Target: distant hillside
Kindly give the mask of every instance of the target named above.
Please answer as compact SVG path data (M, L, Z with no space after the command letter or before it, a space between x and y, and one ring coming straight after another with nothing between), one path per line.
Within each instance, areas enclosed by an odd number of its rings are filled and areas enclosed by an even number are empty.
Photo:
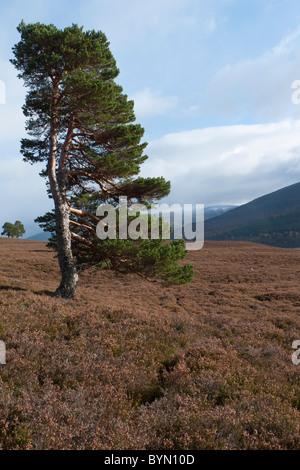
M212 205L210 206L205 206L204 211L204 216L205 220L207 220L216 217L225 213L237 207L238 206L232 205Z
M27 238L27 240L31 240L44 241L48 241L51 235L49 232L42 232Z
M205 239L210 240L224 240L249 241L268 244L273 246L288 247L292 248L300 246L300 183L297 183L261 197L217 217L208 220L205 225Z
M220 205L214 205L204 206L204 220L206 221L210 219L214 218L231 210L238 206L232 205L218 204ZM174 239L174 231L176 227L180 229L180 233L184 236L183 226L185 226L185 230L190 227L194 232L196 227L195 225L196 223L196 209L197 208L193 207L192 216L192 224L187 224L186 222L184 213L182 213L182 222L178 226L178 223L174 217L171 212L171 224L172 230L171 239Z

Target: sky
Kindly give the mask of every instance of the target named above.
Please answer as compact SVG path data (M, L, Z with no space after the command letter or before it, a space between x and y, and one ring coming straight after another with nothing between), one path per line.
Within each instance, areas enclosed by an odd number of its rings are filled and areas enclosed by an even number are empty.
M53 202L47 198L45 181L38 175L42 167L23 162L20 153L20 139L25 137L25 121L22 112L26 91L9 61L12 57L12 46L20 40L16 28L22 19L27 23L52 23L61 28L76 23L88 30L93 29L104 31L121 74L116 79L130 99L134 99L136 119L145 129L144 141L149 142L145 152L149 158L141 167L141 176L162 176L171 181L171 193L163 202L185 204L241 204L270 192L300 181L300 88L297 96L300 77L300 17L299 0L152 0L148 2L141 0L22 0L0 1L0 227L7 221L22 220L27 230L26 237L42 230L33 224L33 219L51 209Z

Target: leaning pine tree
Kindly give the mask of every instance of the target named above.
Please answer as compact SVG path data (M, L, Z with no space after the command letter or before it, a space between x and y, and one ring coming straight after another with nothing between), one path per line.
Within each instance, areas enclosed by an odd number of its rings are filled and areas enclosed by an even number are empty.
M30 138L22 139L21 150L25 161L32 163L45 162L47 167L40 174L47 178L49 195L54 201L54 211L39 218L40 223L55 234L52 240L56 247L61 274L61 282L55 293L57 297L74 298L78 279L77 268L93 266L111 268L120 272L134 272L147 277L160 277L170 282L184 283L191 280L193 273L191 265L179 266L178 261L186 256L183 239L167 243L160 239L141 238L134 240L127 240L117 234L115 239L100 240L97 236L97 227L101 219L96 213L98 205L111 204L118 210L119 198L126 196L129 206L134 203L150 204L167 195L170 190L170 183L161 178L139 178L140 165L148 158L143 154L146 144L141 142L144 131L142 127L134 122L133 100L129 102L121 87L114 81L119 72L105 36L102 32L86 31L76 25L60 30L53 25L22 23L17 27L22 39L13 48L14 56L13 63L28 90L23 111L27 119L26 129Z

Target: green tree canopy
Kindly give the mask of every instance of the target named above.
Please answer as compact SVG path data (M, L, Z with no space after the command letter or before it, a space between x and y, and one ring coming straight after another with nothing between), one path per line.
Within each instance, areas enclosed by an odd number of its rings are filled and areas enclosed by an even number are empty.
M17 221L13 224L7 221L2 227L2 231L1 235L6 236L10 238L18 238L22 237L25 233L25 229L23 224L19 221Z
M46 166L41 175L48 178L48 191L54 201L54 230L62 279L56 295L68 298L74 296L78 280L76 264L107 266L122 270L141 273L146 270L148 274L164 277L184 282L191 280L192 270L190 265L180 266L176 262L185 256L184 245L180 240L165 245L162 240L152 242L121 240L99 240L96 234L96 226L100 220L96 215L96 206L109 203L118 208L119 196L126 196L130 205L137 202L149 204L166 196L170 190L170 183L163 178L143 178L139 176L140 166L148 158L144 153L147 144L141 142L144 132L143 128L135 122L134 105L123 92L122 87L115 82L119 72L105 36L101 31L85 31L76 25L61 30L52 25L36 23L27 25L23 22L17 27L22 39L13 48L15 57L12 61L28 89L23 111L27 119L26 127L29 137L22 140L21 149L25 161L32 163L45 162Z

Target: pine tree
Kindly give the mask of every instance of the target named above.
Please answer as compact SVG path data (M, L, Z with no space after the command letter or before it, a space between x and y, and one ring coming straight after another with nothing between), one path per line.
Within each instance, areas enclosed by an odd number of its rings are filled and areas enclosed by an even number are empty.
M17 220L16 222L15 220L14 226L15 226L17 230L17 234L16 237L18 238L23 237L24 233L25 235L25 230L24 226L21 221Z
M105 36L102 32L86 31L76 25L60 30L53 25L21 23L17 28L22 38L13 48L15 58L11 61L19 71L19 77L23 79L28 91L23 111L27 119L26 129L30 138L22 139L21 150L25 161L32 163L45 162L47 167L40 174L48 179L48 191L54 202L55 210L53 215L46 214L40 221L50 224L55 232L55 242L61 274L61 282L54 295L73 299L78 281L77 265L88 266L92 265L111 267L117 270L142 273L152 276L158 275L179 282L188 282L192 276L191 265L179 266L176 262L185 256L184 245L181 240L166 244L159 240L124 240L118 237L114 240L99 240L95 232L100 219L96 215L97 205L111 203L118 209L119 196L127 196L129 205L136 202L149 204L167 195L170 190L170 183L163 178L139 178L140 165L148 158L143 152L147 144L141 142L144 132L143 128L136 123L133 109L134 103L128 100L121 87L115 81L119 72Z
M3 226L2 227L2 231L1 235L3 236L7 236L9 238L13 238L15 237L17 232L17 228L13 224L9 222L5 222Z
M16 221L14 224L7 222L3 225L2 230L3 230L1 234L10 238L18 238L22 237L25 233L25 229L23 224L19 221Z

